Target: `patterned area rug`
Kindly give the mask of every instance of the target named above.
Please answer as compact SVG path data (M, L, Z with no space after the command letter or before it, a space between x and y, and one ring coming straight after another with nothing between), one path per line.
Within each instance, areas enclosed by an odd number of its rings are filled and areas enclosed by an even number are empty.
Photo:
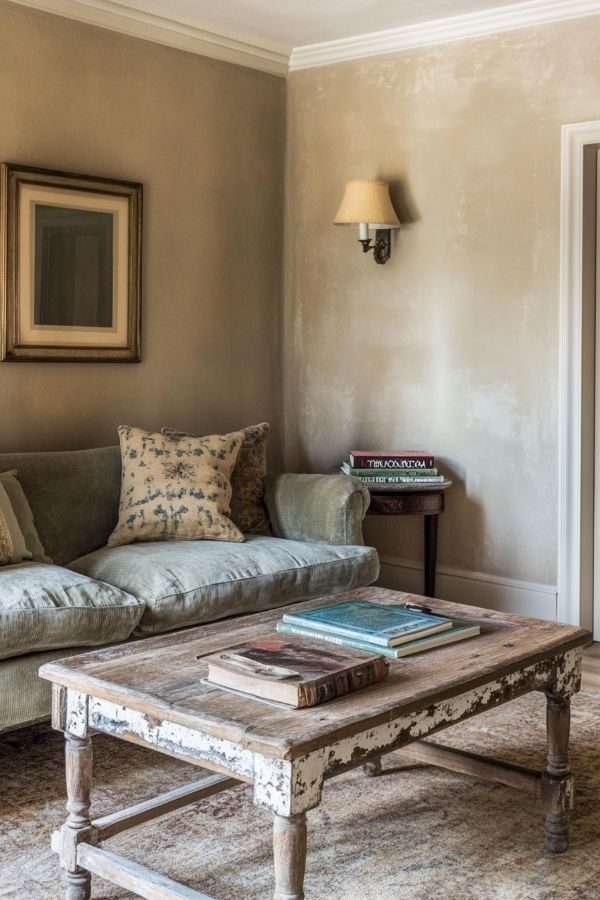
M600 894L600 693L589 692L578 695L573 702L571 761L578 780L571 849L566 855L550 858L544 853L541 808L514 790L435 769L406 765L397 753L385 758L385 775L369 780L358 770L327 782L321 807L308 814L309 850L305 886L307 900L514 900L595 900ZM241 787L114 838L105 845L220 900L265 900L272 895L271 816L253 808L250 790ZM64 821L62 736L41 725L0 737L0 896L25 900L51 900L62 897L57 861L49 850L50 832ZM107 737L95 736L95 768L93 813L96 817L198 778L198 769ZM545 737L545 701L541 695L531 695L440 734L437 740L528 766L543 766ZM96 878L92 897L104 900L133 896Z

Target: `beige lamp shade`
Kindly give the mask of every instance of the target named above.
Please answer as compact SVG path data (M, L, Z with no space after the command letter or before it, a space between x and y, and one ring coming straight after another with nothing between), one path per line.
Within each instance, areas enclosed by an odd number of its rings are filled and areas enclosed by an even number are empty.
M391 202L388 183L377 180L358 179L347 182L343 198L333 223L339 225L354 225L367 222L371 228L380 229L400 228L400 223Z

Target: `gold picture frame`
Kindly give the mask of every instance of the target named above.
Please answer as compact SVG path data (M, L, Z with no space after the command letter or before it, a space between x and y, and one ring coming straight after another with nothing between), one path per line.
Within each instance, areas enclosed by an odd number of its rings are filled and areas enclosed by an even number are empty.
M46 361L139 362L141 358L141 254L143 186L138 183L68 173L2 162L0 166L0 286L2 305L0 359L7 361Z

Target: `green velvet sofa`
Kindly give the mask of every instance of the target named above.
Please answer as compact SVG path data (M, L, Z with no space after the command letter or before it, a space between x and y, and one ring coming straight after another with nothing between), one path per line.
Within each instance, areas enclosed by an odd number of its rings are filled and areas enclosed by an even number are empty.
M38 677L39 666L50 660L85 651L85 647L100 646L235 616L370 584L378 577L379 564L376 551L363 545L361 525L370 497L361 482L343 475L280 474L270 478L266 498L274 536L248 535L242 544L210 541L169 541L108 548L105 544L117 521L121 473L118 447L65 452L0 454L0 473L15 469L31 509L39 537L53 563L38 561L0 567L0 732L46 718L50 711L50 685Z

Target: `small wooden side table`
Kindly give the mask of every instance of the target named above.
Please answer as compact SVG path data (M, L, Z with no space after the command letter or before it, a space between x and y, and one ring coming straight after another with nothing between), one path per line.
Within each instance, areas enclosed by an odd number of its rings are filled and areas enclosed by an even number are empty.
M424 596L435 597L437 545L438 516L444 509L445 492L453 483L448 480L435 484L405 484L386 489L385 485L368 487L371 498L368 514L382 516L424 515Z

